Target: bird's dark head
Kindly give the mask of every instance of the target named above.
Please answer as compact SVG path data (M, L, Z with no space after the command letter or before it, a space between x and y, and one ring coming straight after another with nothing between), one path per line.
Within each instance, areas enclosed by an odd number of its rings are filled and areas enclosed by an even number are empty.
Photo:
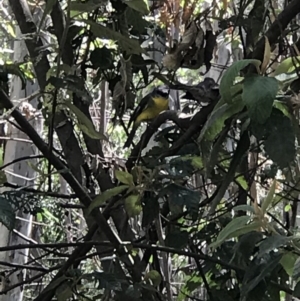
M153 90L153 94L164 98L168 98L169 96L169 92L167 88L157 87Z

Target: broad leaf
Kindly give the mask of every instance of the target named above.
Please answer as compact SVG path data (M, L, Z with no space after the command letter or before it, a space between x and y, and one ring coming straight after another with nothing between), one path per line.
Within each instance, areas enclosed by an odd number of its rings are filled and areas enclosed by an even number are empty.
M250 64L254 64L257 68L261 63L261 62L262 61L249 59L250 60L244 60L238 61L232 64L225 73L221 80L220 85L220 93L225 102L228 103L232 102L232 98L231 89L236 78L239 74L239 72Z
M251 119L259 123L264 123L270 116L272 111L273 103L277 94L278 88L278 81L274 78L259 76L247 76L244 82L243 96L243 101L247 108Z
M251 218L250 216L242 216L234 218L231 222L228 223L224 229L222 229L217 238L216 241L211 244L210 247L215 248L222 244L226 239L231 238L233 233L234 233L239 229L240 229L244 228Z
M153 286L157 286L161 283L162 279L162 278L161 274L157 271L156 270L153 270L149 271L149 272L145 274L144 279L145 280L146 280L150 279L153 285Z
M134 217L138 215L142 212L142 208L141 204L140 195L136 195L132 194L133 195L129 195L125 200L125 208L127 213L129 217Z
M295 280L298 280L300 276L300 257L298 257L294 265L292 278Z
M267 196L263 202L261 207L263 214L265 214L267 209L268 209L269 206L272 202L274 197L276 185L277 184L276 179L274 179Z
M287 252L289 253L285 253L281 259L280 263L286 272L290 277L292 277L295 263L298 257L298 255L297 255L292 252Z
M131 186L134 185L133 178L132 174L129 173L124 171L119 170L115 170L115 175L118 180L119 181L124 184Z
M95 198L90 205L87 210L87 214L90 214L93 209L99 207L105 203L107 201L113 197L121 193L130 187L127 185L121 185L123 186L118 186L107 190L95 197Z
M291 57L286 59L282 61L276 69L275 72L275 76L285 73L286 74L291 73L296 69L294 68L299 68L300 64L300 56L296 56L298 57Z

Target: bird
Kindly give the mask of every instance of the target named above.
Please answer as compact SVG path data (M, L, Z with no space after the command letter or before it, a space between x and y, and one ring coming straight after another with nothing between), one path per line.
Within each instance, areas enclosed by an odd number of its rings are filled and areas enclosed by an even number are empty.
M199 103L206 103L210 102L210 91L218 90L218 86L214 80L214 79L208 77L203 80L203 81L196 85L195 86L191 86L183 84L176 84L173 88L173 86L170 88L181 90L186 92L186 94L182 96L182 99L188 99L193 100Z
M155 87L152 91L142 98L140 102L132 114L129 121L128 126L128 130L133 123L132 129L128 136L127 140L124 145L125 148L129 147L133 140L136 131L142 122L146 122L155 119L162 111L168 110L169 106L169 93L165 91L162 87Z

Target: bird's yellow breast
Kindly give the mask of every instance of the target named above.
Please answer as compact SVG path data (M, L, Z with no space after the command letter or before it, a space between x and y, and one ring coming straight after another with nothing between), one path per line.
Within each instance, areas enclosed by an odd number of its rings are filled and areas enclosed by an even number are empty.
M161 112L166 110L168 109L169 101L168 99L161 97L156 97L152 98L153 103L147 108L137 117L136 122L138 124L144 121L147 121L156 118Z

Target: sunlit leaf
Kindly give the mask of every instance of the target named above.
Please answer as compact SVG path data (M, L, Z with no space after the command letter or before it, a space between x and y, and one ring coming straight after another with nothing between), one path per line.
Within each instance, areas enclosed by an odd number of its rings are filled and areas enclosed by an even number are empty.
M291 73L297 68L299 68L300 64L300 56L296 56L298 57L291 57L284 60L279 64L275 71L274 75L276 76L284 73L287 74Z
M119 181L124 184L129 185L129 186L134 185L133 178L133 177L130 173L123 171L119 170L115 170L115 175L118 180Z
M134 217L138 215L142 212L142 208L140 200L140 195L135 195L133 194L129 196L125 199L125 208L127 213L129 217Z

